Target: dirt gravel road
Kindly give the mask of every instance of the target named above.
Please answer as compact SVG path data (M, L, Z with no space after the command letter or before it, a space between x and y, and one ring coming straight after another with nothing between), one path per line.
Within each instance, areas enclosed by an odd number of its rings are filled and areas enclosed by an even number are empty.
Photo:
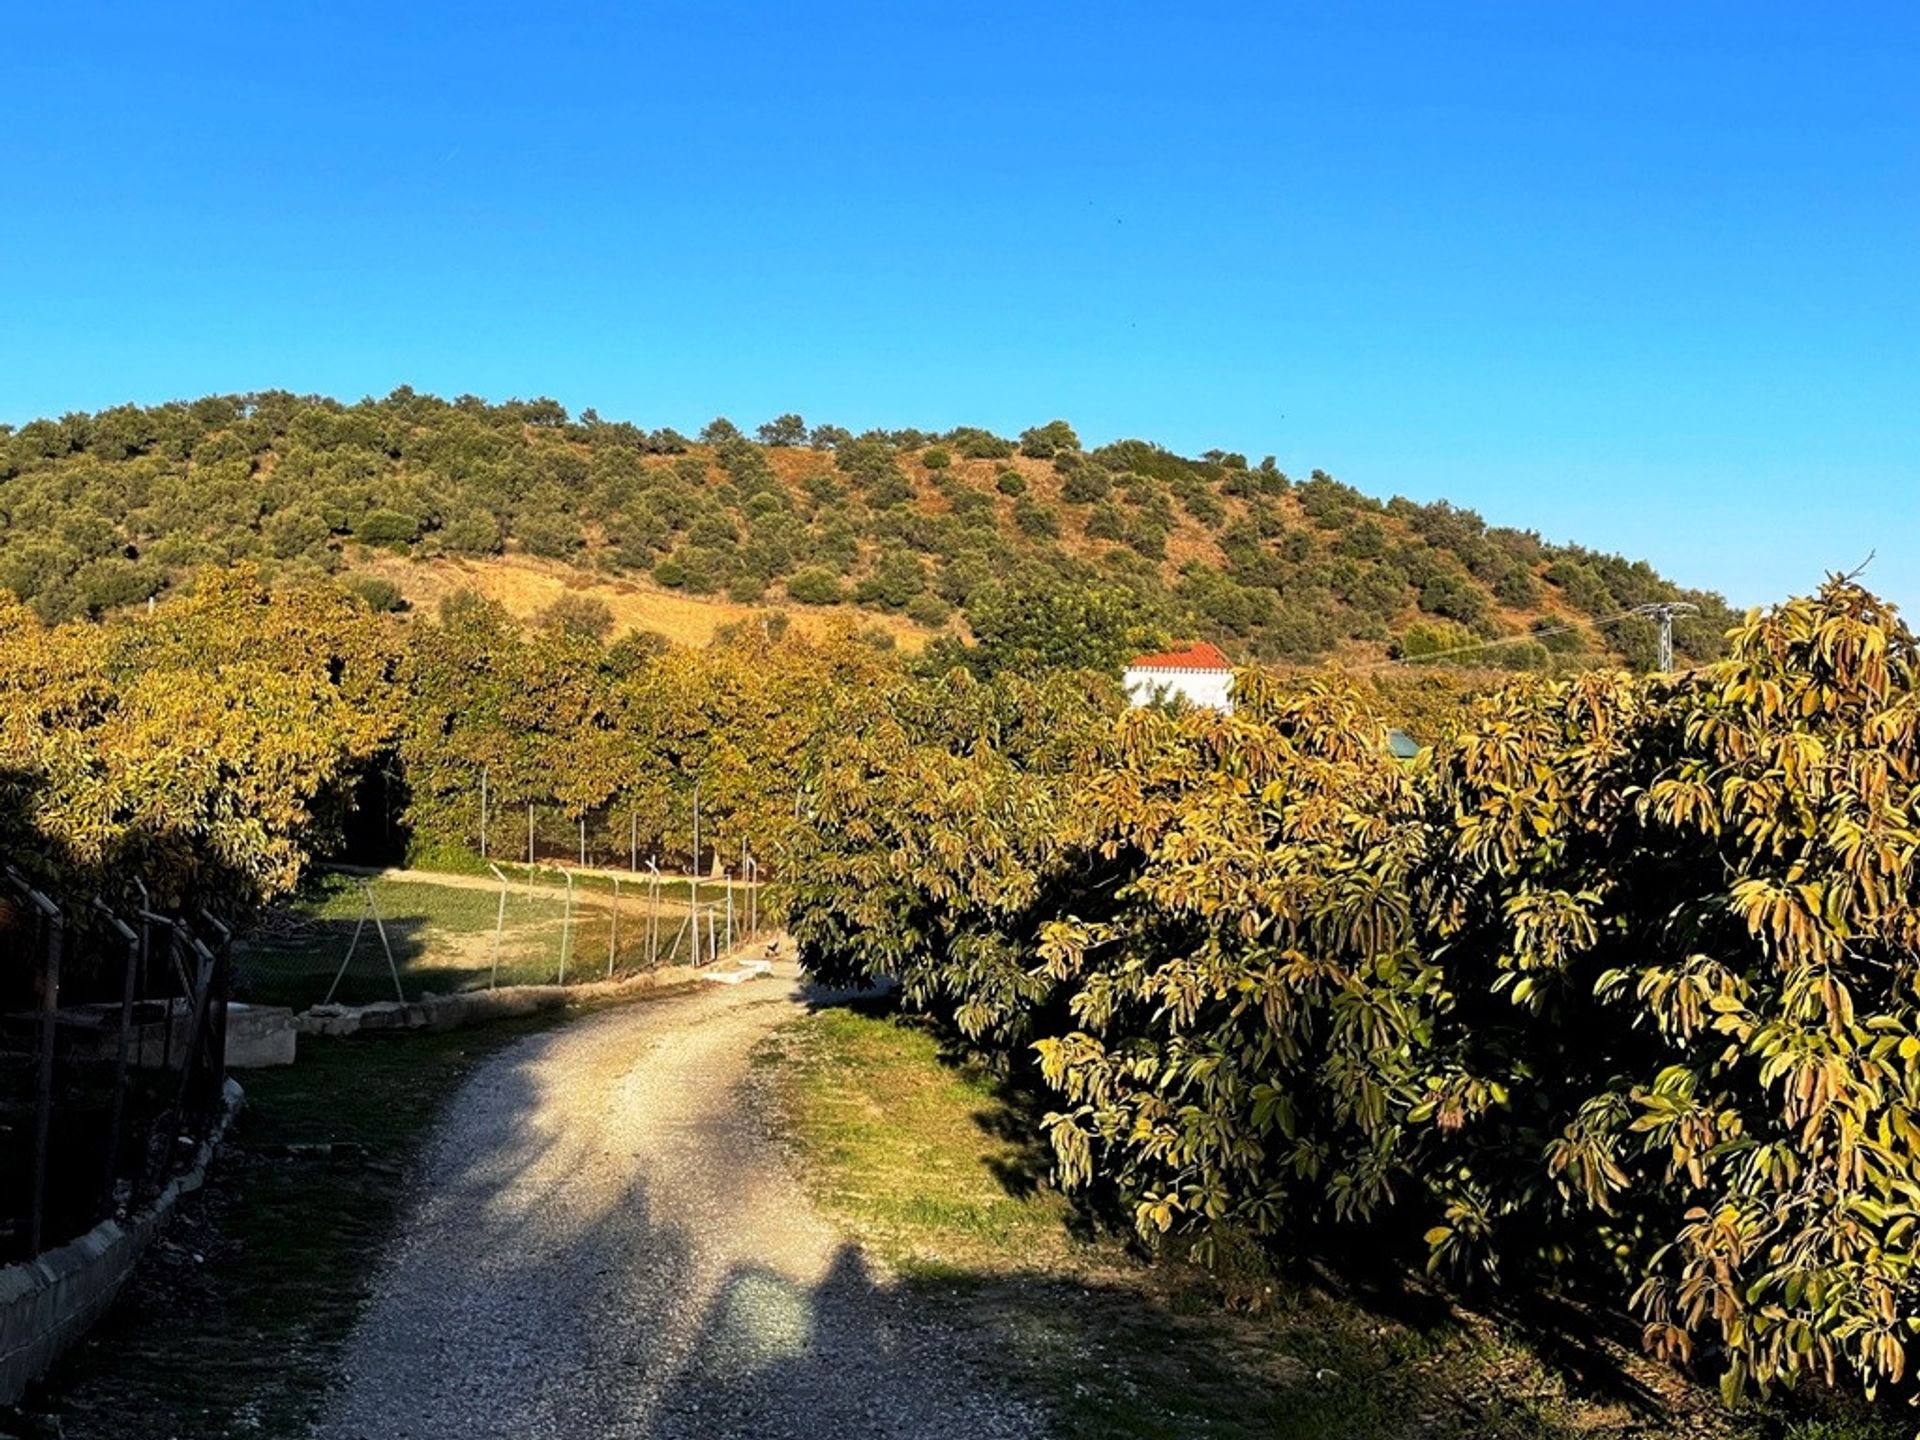
M327 1440L473 1440L477 1437L636 1437L919 1437L979 1440L1044 1433L1041 1414L997 1384L982 1340L889 1280L811 1208L753 1100L748 1058L757 1041L804 1004L799 977L789 969L768 979L600 1013L514 1045L487 1061L457 1096L425 1155L413 1201L344 1357L344 1376L317 1435Z

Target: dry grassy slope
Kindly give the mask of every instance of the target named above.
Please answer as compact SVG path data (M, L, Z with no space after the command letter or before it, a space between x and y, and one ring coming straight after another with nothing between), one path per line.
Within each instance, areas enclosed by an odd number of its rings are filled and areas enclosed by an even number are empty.
M353 567L357 572L375 574L394 582L416 610L431 613L445 595L464 588L496 601L518 619L529 620L564 594L586 595L604 602L614 616L614 636L649 630L677 644L699 647L710 643L721 627L755 623L775 612L787 613L793 628L818 635L842 623L883 630L904 650L917 654L933 634L900 616L872 612L849 605L824 607L803 606L783 601L754 605L734 603L721 596L691 596L629 574L615 575L518 554L486 558L416 559L368 553Z

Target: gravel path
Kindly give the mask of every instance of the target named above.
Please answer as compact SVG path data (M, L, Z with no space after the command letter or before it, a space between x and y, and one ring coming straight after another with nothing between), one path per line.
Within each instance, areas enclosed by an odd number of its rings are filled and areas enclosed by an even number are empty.
M658 1437L922 1437L976 1440L1042 1433L1039 1414L998 1387L978 1337L914 1303L812 1210L749 1099L748 1054L763 1035L798 1012L800 983L790 968L767 980L608 1011L514 1045L486 1062L457 1096L424 1160L417 1194L344 1357L345 1377L317 1434L325 1440L474 1440L478 1437Z

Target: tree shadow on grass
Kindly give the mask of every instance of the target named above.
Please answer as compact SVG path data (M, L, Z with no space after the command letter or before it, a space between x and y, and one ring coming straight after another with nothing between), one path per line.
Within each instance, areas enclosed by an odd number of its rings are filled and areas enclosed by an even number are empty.
M1086 1313L1115 1335L1114 1344L1152 1356L1151 1334L1172 1315L1197 1328L1231 1335L1219 1343L1251 1364L1256 1379L1269 1365L1299 1363L1329 1375L1412 1366L1450 1373L1449 1384L1483 1391L1474 1398L1492 1433L1548 1433L1515 1412L1555 1405L1601 1412L1630 1429L1660 1420L1675 1401L1712 1403L1688 1383L1638 1359L1637 1335L1623 1316L1592 1313L1557 1298L1523 1297L1494 1306L1468 1306L1423 1276L1401 1226L1329 1227L1295 1235L1284 1258L1250 1240L1227 1244L1206 1270L1171 1255L1149 1256L1132 1228L1130 1208L1110 1186L1071 1193L1060 1223L1080 1246L1104 1241L1117 1264L1137 1263L1136 1285L1117 1285ZM1031 1069L998 1070L982 1062L958 1033L903 1010L889 994L823 997L873 1019L916 1028L935 1037L941 1064L987 1086L988 1101L970 1115L981 1134L994 1142L980 1160L1005 1195L1024 1202L1055 1189L1054 1157L1044 1131L1044 1117L1060 1103ZM1009 1281L981 1275L966 1283L1002 1292ZM1495 1362L1468 1364L1465 1353L1485 1351ZM1351 1394L1338 1405L1359 1405Z

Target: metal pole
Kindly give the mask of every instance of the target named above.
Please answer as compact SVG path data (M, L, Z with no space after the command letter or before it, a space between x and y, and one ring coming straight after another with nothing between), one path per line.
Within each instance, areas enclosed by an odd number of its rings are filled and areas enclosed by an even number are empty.
M210 1098L216 1106L223 1090L226 1076L226 1054L232 975L232 931L226 924L203 907L199 912L203 921L216 932L219 942L213 979L214 988L213 1007L210 1011L210 1036L212 1049Z
M489 868L502 884L498 900L495 930L492 943L490 989L497 988L501 941L504 924L504 911L508 893L509 879L496 865L489 863Z
M637 873L638 869L637 860L637 812L633 812L630 816L630 870Z
M616 873L613 877L613 904L610 933L607 972L607 978L611 979L614 973L618 934L618 924L620 913L620 878Z
M40 1019L28 1240L28 1255L37 1256L43 1248L48 1159L54 1086L54 1071L60 966L63 937L62 915L57 906L15 874L10 876L17 889L40 912L45 959L37 982Z
M649 968L653 968L658 962L658 944L660 901L660 880L657 862L650 860L649 864L650 878L648 884L648 942L647 951Z
M582 868L587 866L586 826L584 813L579 819L579 863Z
M488 816L488 767L483 764L482 773L479 838L480 842L480 855L483 860L487 859L488 849L487 820Z
M528 863L530 870L534 863L534 805L530 799L527 806L527 830L528 840L527 845Z
M340 983L346 974L363 932L367 917L371 910L372 904L370 892L363 882L363 907L358 919L347 951L332 984L322 1002L323 1006L331 1003Z
M559 984L564 987L573 912L573 875L562 867L554 867L560 870L566 883L566 893L559 963Z
M143 946L146 952L148 989L152 988L151 966L152 962L151 928L156 924L166 928L166 956L175 969L179 969L175 937L175 923L171 918L152 910L150 904L151 898L144 883L136 878L135 883L142 896L142 907L137 915L142 922ZM162 1041L162 1071L170 1071L176 997L168 992L165 1002L166 1017Z
M700 783L696 781L693 798L693 854L690 877L689 905L696 918L698 911L698 890L700 842L699 835L699 813ZM696 920L694 931L696 957L698 952L698 928Z

